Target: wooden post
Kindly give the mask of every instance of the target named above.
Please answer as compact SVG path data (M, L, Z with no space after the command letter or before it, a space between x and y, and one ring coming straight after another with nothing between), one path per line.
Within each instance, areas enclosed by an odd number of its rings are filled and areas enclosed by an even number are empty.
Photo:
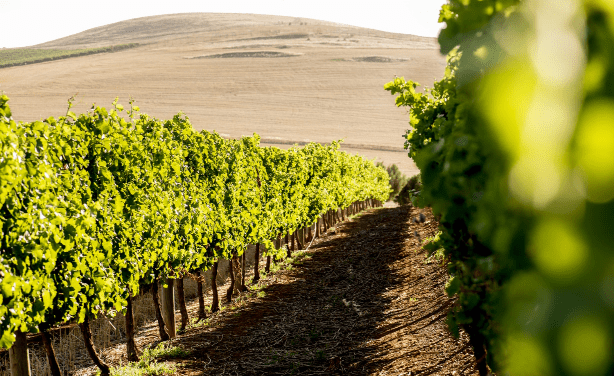
M215 262L214 262L211 274L211 280L212 296L211 313L213 313L219 311L219 300L217 288L217 283L218 265L218 261L217 261Z
M229 269L230 285L227 291L226 299L229 304L232 300L232 296L234 288L235 283L235 278L233 262L234 256L229 261Z
M248 290L245 284L246 270L246 250L244 250L241 257L241 275L240 292L244 292Z
M174 279L167 278L165 283L169 286L161 289L160 299L161 301L161 309L167 331L171 339L176 337L175 308Z
M301 250L305 248L304 247L302 240L301 242L301 239L303 232L302 228L300 228L295 231L296 236L297 250Z
M189 320L185 299L184 286L184 282L183 278L177 278L177 295L178 303L181 315L181 324L180 331L183 332L186 330Z
M41 330L41 335L44 347L46 352L48 363L50 370L52 376L62 376L57 360L53 346L51 338L47 330Z
M16 340L12 346L9 350L10 366L11 372L11 376L31 376L29 357L29 353L27 345L27 340L26 333L20 332L15 332Z

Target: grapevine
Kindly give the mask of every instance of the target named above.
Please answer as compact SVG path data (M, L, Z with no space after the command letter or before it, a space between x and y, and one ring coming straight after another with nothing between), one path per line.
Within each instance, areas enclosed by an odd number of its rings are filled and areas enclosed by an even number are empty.
M187 116L180 113L170 120L162 121L141 113L131 100L128 111L115 99L111 111L95 105L86 113L78 115L71 111L72 101L65 116L29 123L13 121L7 98L4 94L0 99L0 223L2 231L0 261L0 347L12 346L16 332L39 332L66 322L79 323L86 334L89 320L103 314L109 316L126 310L129 299L147 286L212 267L216 262L242 255L248 244L262 243L274 254L273 241L277 236L312 224L324 213L333 209L346 208L356 201L370 199L384 201L389 192L387 173L371 161L339 151L339 142L328 146L312 144L287 150L259 146L259 135L235 140L225 139L215 132L195 131Z
M614 372L614 333L613 254L611 248L612 233L608 229L612 224L614 170L610 161L614 151L612 131L614 64L614 7L607 1L486 0L482 1L451 0L440 12L440 22L447 23L439 38L442 52L449 54L446 76L422 93L416 91L417 83L399 78L385 85L385 89L397 95L396 105L410 107L410 128L404 136L407 150L420 169L423 183L419 204L428 205L440 216L442 234L434 249L445 248L451 277L446 291L458 299L447 320L452 331L458 334L461 327L469 334L481 376L491 371L514 375L605 375Z

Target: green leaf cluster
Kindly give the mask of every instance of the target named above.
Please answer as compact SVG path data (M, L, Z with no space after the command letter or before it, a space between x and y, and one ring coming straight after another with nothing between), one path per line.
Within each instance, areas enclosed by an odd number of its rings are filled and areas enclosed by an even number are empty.
M404 136L407 149L421 171L423 185L420 200L441 216L441 235L436 247L443 247L450 260L449 268L453 278L445 290L458 298L448 321L453 332L462 327L469 333L477 359L484 353L489 366L495 371L513 375L605 375L614 372L614 267L613 236L614 189L614 17L612 2L595 0L555 2L543 0L520 1L452 0L442 8L440 21L447 23L439 38L442 51L449 54L446 76L423 94L415 91L417 84L398 77L384 88L397 96L396 105L410 107L410 128Z

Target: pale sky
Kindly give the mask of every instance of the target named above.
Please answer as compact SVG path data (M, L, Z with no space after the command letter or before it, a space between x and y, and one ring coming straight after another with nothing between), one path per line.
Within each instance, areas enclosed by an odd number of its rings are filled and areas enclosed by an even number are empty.
M350 0L228 0L220 1L174 0L168 1L112 0L0 0L0 13L2 19L0 25L0 47L22 47L34 45L63 37L96 27L134 18L156 15L193 12L234 13L250 13L310 18L392 32L436 37L443 25L437 23L440 7L448 0Z

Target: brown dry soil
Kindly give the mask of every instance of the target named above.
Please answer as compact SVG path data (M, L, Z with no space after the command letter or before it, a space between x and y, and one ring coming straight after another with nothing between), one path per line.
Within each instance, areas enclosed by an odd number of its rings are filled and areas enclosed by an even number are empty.
M445 322L447 311L453 301L444 294L444 286L448 278L444 267L426 255L421 246L426 239L435 235L438 225L429 211L405 207L369 210L347 222L338 225L336 233L330 233L314 243L301 263L294 264L291 269L272 274L259 283L265 297L257 297L252 293L238 297L220 313L210 316L207 326L192 327L174 340L174 344L192 352L184 359L164 359L175 364L179 375L333 375L475 375L473 354L465 334L456 340L449 334ZM420 212L426 215L426 223L413 223Z
M11 99L10 104L15 120L32 121L65 114L68 98L78 93L73 111L83 114L94 103L108 108L117 95L125 107L131 95L143 112L161 119L169 119L181 110L188 115L196 130L215 130L231 138L258 133L269 145L278 139L285 149L295 142L345 140L345 150L399 166L406 175L418 174L418 170L403 148L402 136L409 127L407 109L396 107L394 99L382 86L398 76L429 86L444 76L446 60L440 53L436 39L380 31L304 18L238 14L191 13L138 18L92 29L30 48L78 49L139 42L139 48L2 69L0 73L0 87Z

